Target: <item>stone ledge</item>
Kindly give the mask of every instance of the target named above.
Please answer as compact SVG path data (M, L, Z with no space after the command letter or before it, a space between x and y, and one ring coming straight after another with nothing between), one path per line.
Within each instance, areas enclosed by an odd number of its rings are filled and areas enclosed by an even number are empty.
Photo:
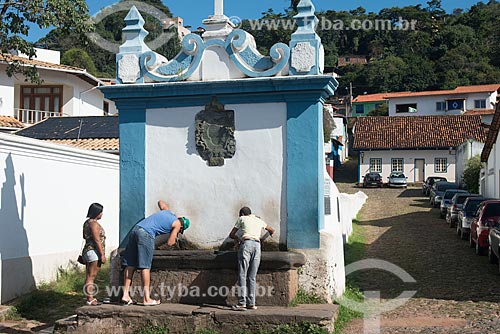
M338 305L330 304L302 305L291 307L260 306L257 310L239 311L233 311L229 307L215 306L197 306L178 304L164 304L152 307L147 307L135 305L131 306L124 306L111 304L94 307L85 306L77 309L77 317L59 320L56 324L54 333L77 334L99 333L104 334L132 334L145 327L149 326L168 327L170 334L185 333L195 333L203 329L213 329L222 334L234 333L235 328L252 331L271 329L284 324L294 324L306 322L315 324L333 332L333 324L338 312Z
M184 269L193 269L197 270L208 269L232 269L237 270L237 251L219 251L195 250L183 250L177 251L155 250L152 266L152 269L156 268L181 270ZM261 254L260 270L290 270L299 268L305 264L305 257L302 253L274 251L263 251Z

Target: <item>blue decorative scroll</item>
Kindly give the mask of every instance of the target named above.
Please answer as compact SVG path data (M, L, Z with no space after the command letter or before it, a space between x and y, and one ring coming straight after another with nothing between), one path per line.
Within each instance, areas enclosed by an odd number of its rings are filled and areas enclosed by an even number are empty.
M169 61L162 62L163 57L152 51L145 52L140 57L141 73L155 81L160 82L164 82L183 81L188 79L199 67L202 61L205 50L212 47L219 47L225 50L231 60L240 71L249 77L262 77L275 76L287 66L290 58L290 49L286 44L278 43L273 46L270 51L270 56L264 56L259 53L254 44L253 38L247 33L240 29L235 29L225 40L213 39L204 42L201 37L195 34L190 34L184 37L182 44L182 50L175 58Z

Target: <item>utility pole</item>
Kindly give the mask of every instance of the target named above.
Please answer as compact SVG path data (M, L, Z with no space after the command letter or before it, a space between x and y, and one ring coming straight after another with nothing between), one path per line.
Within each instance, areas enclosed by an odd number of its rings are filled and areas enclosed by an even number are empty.
M349 113L352 118L352 111L353 95L353 91L352 91L353 89L352 82L350 82L349 91L349 102L348 100L349 106Z

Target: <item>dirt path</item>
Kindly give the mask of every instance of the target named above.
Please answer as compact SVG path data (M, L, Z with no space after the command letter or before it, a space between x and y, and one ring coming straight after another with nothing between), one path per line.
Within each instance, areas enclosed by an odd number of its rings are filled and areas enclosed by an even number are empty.
M438 209L431 209L427 198L422 196L420 188L398 189L362 189L355 187L351 180L337 177L337 186L343 191L351 193L361 190L368 194L368 199L360 214L361 227L366 238L366 249L365 258L385 260L400 267L407 272L415 279L417 283L404 283L392 274L379 270L362 271L356 278L363 291L380 291L382 298L394 298L405 290L417 290L416 295L405 305L383 315L381 333L461 333L500 333L500 277L498 265L489 264L487 257L476 255L466 242L458 238L454 229L450 229L439 216ZM345 333L362 333L362 321L355 321L346 329ZM354 168L352 161L350 168Z

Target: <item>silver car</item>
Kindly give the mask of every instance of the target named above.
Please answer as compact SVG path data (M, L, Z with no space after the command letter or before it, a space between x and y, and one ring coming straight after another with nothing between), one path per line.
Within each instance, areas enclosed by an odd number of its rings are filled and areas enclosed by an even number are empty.
M458 189L449 189L444 192L440 205L440 218L445 218L449 207L451 206L452 200L455 195L456 194L460 193L461 194L469 194L467 191Z
M389 179L388 184L389 187L402 187L406 188L407 186L407 177L401 172L392 172L388 178Z

